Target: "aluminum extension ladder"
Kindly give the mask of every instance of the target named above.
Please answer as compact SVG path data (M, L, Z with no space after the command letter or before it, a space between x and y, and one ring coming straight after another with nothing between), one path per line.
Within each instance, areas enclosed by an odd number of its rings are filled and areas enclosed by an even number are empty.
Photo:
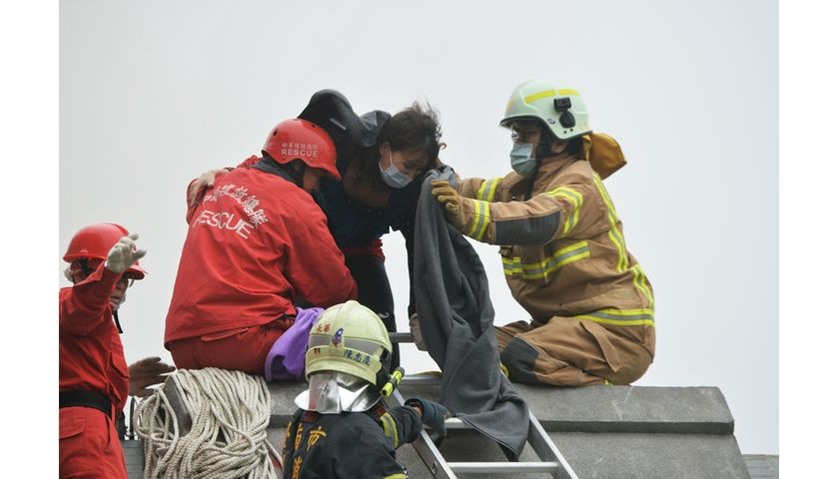
M457 479L457 473L468 474L489 474L512 473L522 474L539 473L550 473L554 479L579 479L576 474L555 445L532 411L529 411L529 429L527 441L541 462L448 462L424 429L419 436L412 444L415 450L434 478ZM399 385L440 385L440 378L424 375L406 375ZM392 343L414 343L411 333L388 333ZM472 430L471 426L456 418L449 418L445 423L447 429L459 429ZM404 399L397 388L386 400L390 407L404 404Z

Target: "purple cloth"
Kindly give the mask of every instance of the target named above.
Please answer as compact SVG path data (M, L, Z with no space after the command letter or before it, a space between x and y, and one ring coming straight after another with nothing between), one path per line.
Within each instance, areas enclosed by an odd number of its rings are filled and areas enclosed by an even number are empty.
M280 336L271 348L267 356L265 364L265 376L268 381L287 381L292 380L303 381L305 373L305 356L307 351L309 334L313 324L323 312L324 308L297 308L297 314L294 324Z

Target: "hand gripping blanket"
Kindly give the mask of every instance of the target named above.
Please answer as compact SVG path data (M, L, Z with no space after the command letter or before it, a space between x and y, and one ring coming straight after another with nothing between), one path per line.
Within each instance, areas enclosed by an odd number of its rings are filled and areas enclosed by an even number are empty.
M414 261L414 292L422 337L429 353L442 370L441 402L459 418L499 444L509 460L517 460L526 442L529 428L529 414L527 405L501 371L494 325L494 312L489 295L486 273L478 255L465 237L445 221L443 208L431 193L431 181L441 179L451 181L454 175L449 166L442 171L432 170L424 178L416 215Z

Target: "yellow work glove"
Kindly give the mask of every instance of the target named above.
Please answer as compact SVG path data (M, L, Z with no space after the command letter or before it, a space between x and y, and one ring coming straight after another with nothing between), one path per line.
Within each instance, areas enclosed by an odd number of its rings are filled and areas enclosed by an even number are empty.
M464 227L460 216L462 196L458 194L454 187L444 180L436 180L432 182L432 194L436 197L437 201L444 205L446 214L447 221L458 229L462 231Z

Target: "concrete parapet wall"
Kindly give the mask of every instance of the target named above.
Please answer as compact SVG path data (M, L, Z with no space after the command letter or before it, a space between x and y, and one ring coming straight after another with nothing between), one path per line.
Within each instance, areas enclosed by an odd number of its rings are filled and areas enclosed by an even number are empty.
M734 436L734 420L721 392L716 387L659 387L597 386L573 389L516 385L517 389L580 479L749 479L749 473ZM441 448L443 454L450 462L491 461L506 461L500 448L490 440L473 431L453 430L446 438ZM282 443L286 424L295 410L294 398L307 387L304 383L270 384L272 399L272 413L268 437L280 448ZM410 445L398 449L397 460L407 468L411 479L433 479L431 475ZM142 449L132 440L125 451L129 464L129 478L141 478ZM404 397L418 396L437 400L438 387L404 385L399 387ZM520 461L537 461L535 453L527 445ZM534 474L525 476L499 475L485 476L497 479L520 477L534 478L551 476Z
M516 388L547 431L568 432L600 432L694 434L734 434L734 421L723 396L717 387L684 387L593 386L582 388L558 388L531 386L516 384ZM288 384L272 384L272 427L284 426L296 409L293 400L295 396L305 389L306 385L301 383ZM433 386L399 386L404 397L419 396L432 399L438 399L438 389Z
M749 479L749 473L734 436L734 420L721 392L716 387L664 387L596 386L581 388L559 388L531 386L516 384L517 389L580 478L617 479ZM467 431L451 431L441 449L445 457L451 462L482 461L505 461L499 447L479 434ZM287 421L296 409L292 399L307 386L306 384L272 384L272 428L277 428L276 437L280 438ZM398 450L397 458L407 469L411 478L433 478L410 445ZM433 386L403 386L399 389L405 397L417 396L438 399L438 388ZM528 445L520 459L525 462L538 460ZM492 475L494 479L521 477L550 477L546 475L511 476Z

